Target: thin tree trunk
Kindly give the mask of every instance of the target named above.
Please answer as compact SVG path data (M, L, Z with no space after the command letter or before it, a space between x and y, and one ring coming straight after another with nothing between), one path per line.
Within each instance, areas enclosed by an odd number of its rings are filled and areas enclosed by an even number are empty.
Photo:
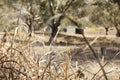
M120 31L117 31L117 32L116 36L119 37L120 37Z
M105 27L106 33L107 36L108 34L108 27Z
M58 30L58 26L53 26L52 28L52 32L49 40L49 44L52 44L50 43L54 40L54 36L55 37Z
M50 43L54 40L54 36L55 37L58 30L58 28L62 19L64 18L63 14L62 16L60 16L57 22L52 24L52 32L49 40L49 44L52 44Z
M116 36L119 37L120 37L120 30L118 28L118 24L116 24L115 27L117 31Z

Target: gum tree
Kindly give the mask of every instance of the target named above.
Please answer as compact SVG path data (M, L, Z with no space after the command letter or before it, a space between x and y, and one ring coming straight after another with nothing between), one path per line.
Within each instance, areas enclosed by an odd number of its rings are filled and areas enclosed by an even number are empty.
M102 25L105 29L106 31L106 35L108 31L108 28L112 26L116 28L117 32L116 36L120 36L119 23L120 25L120 9L119 11L120 7L119 9L119 3L115 2L115 0L105 0L107 1L103 0L98 1L100 0L98 0L92 5L96 6L95 13L92 15L91 20L92 22L98 24L98 25Z
M110 17L108 10L107 12L106 1L102 1L100 2L95 2L93 5L97 8L94 9L94 13L92 14L90 19L91 21L92 22L97 25L100 25L104 27L106 31L106 36L108 34L108 30L111 25L110 19L109 15ZM104 3L104 7L103 5ZM107 3L107 5L108 5L108 4Z
M28 19L27 23L28 21L27 25L29 26L30 31L32 31L33 23L35 16L35 15L39 15L37 16L41 18L40 19L44 24L48 24L46 25L51 28L52 32L51 30L51 35L49 40L49 44L52 42L58 30L59 25L60 27L61 21L62 20L64 19L64 15L58 15L61 14L66 14L66 13L69 9L71 5L72 5L75 0L25 0L25 4L29 4L30 9L29 11L31 15L32 16ZM36 7L39 6L36 10L35 7ZM58 17L55 17L56 16Z
M51 17L52 17L60 13L60 14L64 14L73 18L81 24L80 19L84 17L85 17L89 18L89 14L90 16L92 12L91 8L92 10L91 4L92 0L91 1L79 0L63 0L65 1L61 0L48 0L49 4L49 10ZM61 22L64 18L64 15L60 16L57 16L59 17L52 19L50 24L48 25L51 27L52 31L49 41L49 44L52 42L58 30L58 28L61 24Z
M70 7L75 0L63 0L65 1L61 0L48 0L49 10L50 16L52 17L58 14L65 14L66 12ZM49 41L49 45L51 43L56 35L56 34L58 30L59 25L60 27L61 21L64 17L64 15L60 15L62 16L58 16L57 18L53 18L50 23L49 26L50 27L51 27L52 31Z

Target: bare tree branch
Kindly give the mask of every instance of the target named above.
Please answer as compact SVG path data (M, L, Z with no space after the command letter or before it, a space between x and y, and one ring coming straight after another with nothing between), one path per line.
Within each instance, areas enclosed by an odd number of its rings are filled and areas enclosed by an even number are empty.
M68 9L75 0L70 0L72 1L68 0L63 8L63 12L67 11Z

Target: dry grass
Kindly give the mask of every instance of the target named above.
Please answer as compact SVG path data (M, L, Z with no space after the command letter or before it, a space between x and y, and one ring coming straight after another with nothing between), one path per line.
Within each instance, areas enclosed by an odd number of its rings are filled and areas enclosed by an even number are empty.
M0 34L0 80L105 80L104 76L107 75L108 80L120 80L120 60L119 62L120 56L119 58L120 50L120 38L115 38L115 37L111 39L111 37L100 37L92 38L90 37L86 39L90 42L90 44L98 55L100 55L100 47L104 46L107 47L108 53L107 51L108 57L106 58L105 56L105 60L101 59L101 57L98 57L102 66L101 68L100 66L86 43L82 37L80 36L73 35L73 36L59 34L54 38L58 37L60 37L56 39L56 43L54 46L50 46L46 45L46 43L49 37L44 35L44 31L40 36L35 34L31 37L29 37L27 27L24 27L25 23L21 22L20 24L20 21L19 17L15 26L15 29L10 32L8 32ZM9 24L13 21L12 18L10 22L9 19L4 19L4 17L1 18L3 25L8 25L11 27L9 28L14 27ZM11 11L8 7L6 11L5 9L1 12L5 11L4 13L8 12L9 10ZM12 17L16 16L12 10L11 16ZM102 70L105 70L105 74L103 74ZM71 21L74 22L77 26L79 25L75 23L77 22ZM21 11L20 9L20 13L21 15ZM3 26L1 27L3 30ZM21 7L22 8L23 4Z
M16 28L12 37L9 32L2 35L0 46L0 80L105 80L104 77L103 72L102 74L101 68L98 63L97 63L95 58L91 59L88 57L92 55L89 49L84 45L86 44L80 44L80 46L70 45L72 46L67 45L61 46L51 46L45 45L46 39L46 38L48 38L43 35L40 36L34 35L32 37L28 37L28 33L24 31L24 32L20 30L22 29ZM118 59L117 63L115 58L119 55L119 50L117 53L118 48L114 56L116 57L113 59L102 61L100 57L101 64L102 64L105 71L108 79L111 80L120 80L120 62ZM93 40L92 45L96 47L97 45L99 48L99 45L93 41L95 40L96 39L91 39ZM98 47L96 51L100 51ZM76 52L74 51L78 50L80 51L76 53ZM100 39L99 43L101 41Z
M111 39L104 37L95 37L97 38L92 37L86 38L89 42L88 42L98 55L100 55L100 47L103 46L107 47L107 48L111 47L108 52L110 56L114 56L114 58L105 58L105 61L103 60L99 57L97 59L99 58L100 64L98 64L96 58L95 58L90 50L88 45L81 36L74 36L66 35L66 37L65 37L61 34L57 34L55 38L60 37L56 39L57 44L51 45L46 45L47 39L48 41L48 36L47 36L43 33L40 35L33 34L32 37L29 37L28 31L26 27L23 27L23 25L18 24L18 26L11 32L2 33L0 37L1 37L0 44L0 80L105 80L104 77L106 75L109 80L119 80L120 75L119 60L116 64L116 57L120 58L119 57L119 41L116 40L117 39L119 40L119 38ZM103 74L101 70L105 70L105 74ZM112 49L115 48L114 50L116 51L115 53ZM61 44L61 40L62 42L62 47ZM111 53L113 54L115 55L111 55Z

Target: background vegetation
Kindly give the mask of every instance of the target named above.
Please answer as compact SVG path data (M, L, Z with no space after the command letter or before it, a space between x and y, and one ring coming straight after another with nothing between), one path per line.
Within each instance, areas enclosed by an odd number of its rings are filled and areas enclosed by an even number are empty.
M3 80L101 80L119 80L120 78L119 60L120 46L119 38L120 36L120 0L1 0L0 3L0 41L0 79ZM65 28L70 25L73 25L80 28L90 27L94 25L98 27L101 26L106 29L106 35L108 34L108 30L112 27L116 29L117 33L115 38L110 39L106 37L102 37L88 38L82 33L78 36L73 36L65 35L63 36L59 34L59 38L55 39L58 35L59 29ZM37 35L36 31L40 31L41 34ZM68 43L59 42L61 39ZM109 56L105 57L107 51L108 54L109 52ZM75 47L72 44L74 41ZM112 60L117 60L117 62ZM52 31L49 33L47 32ZM47 37L46 34L44 34L47 33Z

